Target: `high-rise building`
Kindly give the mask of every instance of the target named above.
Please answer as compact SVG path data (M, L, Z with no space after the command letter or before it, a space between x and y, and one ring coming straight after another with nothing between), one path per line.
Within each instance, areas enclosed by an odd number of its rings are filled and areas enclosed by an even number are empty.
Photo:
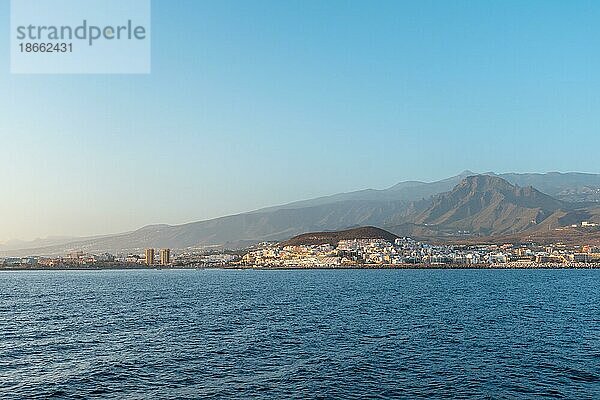
M146 265L153 265L154 263L154 249L146 249L145 252L146 262L145 260Z
M161 265L169 265L171 261L170 258L170 249L161 249L160 252L160 261Z

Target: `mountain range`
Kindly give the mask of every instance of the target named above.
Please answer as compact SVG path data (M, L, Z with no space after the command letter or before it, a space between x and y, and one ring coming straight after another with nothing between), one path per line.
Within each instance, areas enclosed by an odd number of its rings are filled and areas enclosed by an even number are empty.
M502 234L512 232L521 232L535 226L557 211L563 209L570 209L570 205L543 193L531 187L521 187L512 185L504 179L492 176L480 175L466 178L461 182L450 192L434 196L425 210L414 217L412 222L422 225L440 227L450 233L457 231L482 235Z
M600 175L576 173L518 174L475 173L466 171L456 176L431 183L413 181L402 182L383 190L371 189L332 195L209 220L180 225L151 225L132 232L86 238L56 238L46 245L44 241L0 245L0 255L27 255L32 254L55 255L71 250L82 250L88 252L137 252L146 247L165 247L178 249L214 246L238 248L264 241L282 241L303 233L319 231L336 231L363 226L371 226L383 228L395 234L435 239L497 236L523 234L531 235L573 225L583 221L600 222Z

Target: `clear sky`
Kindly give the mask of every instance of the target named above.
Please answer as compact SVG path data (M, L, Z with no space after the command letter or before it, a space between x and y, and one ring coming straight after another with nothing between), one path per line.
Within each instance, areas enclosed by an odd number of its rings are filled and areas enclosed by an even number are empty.
M52 235L88 235L132 230L148 224L189 222L306 198L369 187L383 188L403 180L434 180L457 174L463 170L509 172L583 171L600 173L600 1L240 1L154 0L153 11L151 75L9 75L9 1L0 2L0 22L5 39L0 41L0 162L0 241L12 238L30 239Z

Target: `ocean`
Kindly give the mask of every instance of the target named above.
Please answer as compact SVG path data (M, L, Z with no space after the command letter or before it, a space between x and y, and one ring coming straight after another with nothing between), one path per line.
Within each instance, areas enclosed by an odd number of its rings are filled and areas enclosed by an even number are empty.
M137 270L129 271L64 271L0 272L0 397L8 399L171 399L190 398L237 399L260 398L342 398L346 399L397 398L471 398L526 399L538 397L559 398L600 398L600 270Z

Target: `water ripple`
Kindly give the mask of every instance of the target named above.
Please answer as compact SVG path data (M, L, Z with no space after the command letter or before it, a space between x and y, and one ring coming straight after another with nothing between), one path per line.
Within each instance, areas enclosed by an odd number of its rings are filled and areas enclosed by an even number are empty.
M344 398L348 399L395 398L423 399L440 398L600 398L600 271L486 271L318 271L120 271L0 273L0 397L41 399L240 398Z

